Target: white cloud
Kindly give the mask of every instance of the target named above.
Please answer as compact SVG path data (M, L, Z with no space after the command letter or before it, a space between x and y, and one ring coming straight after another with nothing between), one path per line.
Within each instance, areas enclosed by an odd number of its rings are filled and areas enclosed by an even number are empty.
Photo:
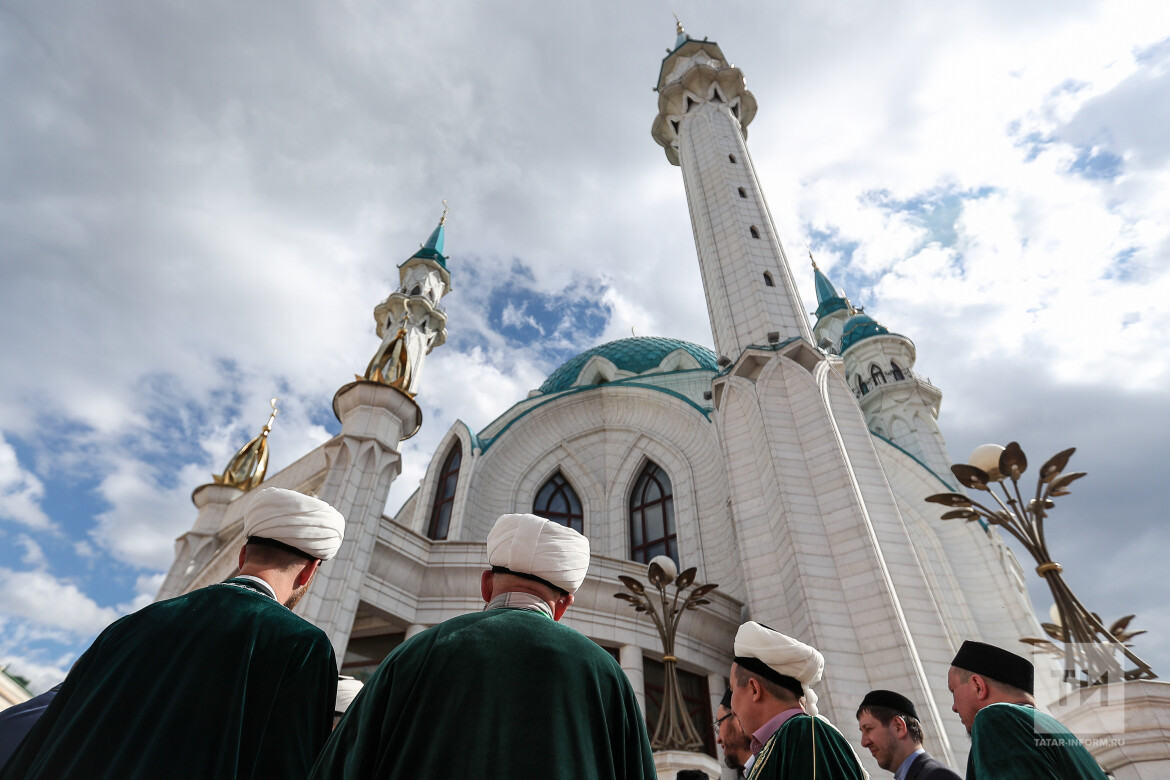
M14 520L35 529L44 530L52 528L53 524L40 505L44 495L44 486L36 476L21 467L14 449L0 433L0 517Z
M23 619L44 627L61 629L78 636L93 635L120 616L114 608L99 606L75 584L59 579L44 571L35 570L17 571L0 567L0 613Z
M47 563L47 559L43 550L36 541L26 534L21 534L16 537L15 543L24 549L24 553L21 559L24 564L39 569L44 568Z

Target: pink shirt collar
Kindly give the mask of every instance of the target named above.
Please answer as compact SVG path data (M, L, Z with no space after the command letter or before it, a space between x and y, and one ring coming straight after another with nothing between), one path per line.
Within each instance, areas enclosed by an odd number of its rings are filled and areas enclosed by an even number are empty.
M793 717L806 714L804 710L798 707L780 712L752 734L750 749L753 756L757 755L771 736L783 725Z

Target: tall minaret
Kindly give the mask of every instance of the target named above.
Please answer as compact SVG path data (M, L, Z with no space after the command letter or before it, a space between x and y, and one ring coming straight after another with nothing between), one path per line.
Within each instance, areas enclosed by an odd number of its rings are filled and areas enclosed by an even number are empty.
M716 43L691 39L679 25L676 45L664 59L658 81L658 114L651 133L671 162L682 168L714 338L723 371L712 380L712 419L728 481L727 508L734 524L749 616L819 647L831 672L820 687L823 710L839 723L848 723L869 688L896 689L916 702L930 738L928 748L958 766L951 741L962 737L961 725L943 716L949 708L946 680L951 659L960 641L962 610L942 610L931 595L936 573L926 570L914 539L933 533L902 512L858 402L832 358L817 347L746 146L744 129L757 110L740 70L729 64ZM840 297L824 283L821 297Z
M651 129L654 139L664 147L668 160L682 169L716 350L719 355L735 362L748 346L783 342L795 337L812 343L811 331L746 145L746 128L756 114L756 100L746 88L743 73L728 62L716 43L692 39L679 22L676 45L662 63L658 84L658 114Z

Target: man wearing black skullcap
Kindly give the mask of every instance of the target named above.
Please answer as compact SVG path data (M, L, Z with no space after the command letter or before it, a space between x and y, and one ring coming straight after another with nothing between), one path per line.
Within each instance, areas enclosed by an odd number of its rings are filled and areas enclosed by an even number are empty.
M955 657L948 675L948 686L953 696L953 707L973 740L967 767L967 780L1105 780L1106 776L1080 741L1054 718L1034 709L1034 668L1028 660L995 646L966 640Z
M931 757L923 748L924 733L913 703L905 696L889 690L873 690L865 696L856 714L862 738L862 746L869 749L881 768L894 773L895 780L960 780L960 776L944 764Z
M739 773L744 772L750 765L752 759L750 738L745 734L740 723L731 708L731 691L728 687L718 707L715 720L716 732L716 741L723 750L725 765Z

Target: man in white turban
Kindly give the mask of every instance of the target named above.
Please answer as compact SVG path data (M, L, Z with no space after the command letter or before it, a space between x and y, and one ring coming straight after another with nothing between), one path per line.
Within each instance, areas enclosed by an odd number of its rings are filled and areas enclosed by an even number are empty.
M583 780L653 780L656 776L644 722L628 678L612 656L587 638L560 622L585 578L589 563L589 541L577 531L533 515L513 514L501 516L487 537L487 568L480 577L480 593L486 604L484 610L449 619L403 642L383 661L332 735L310 777L318 779L469 777L483 778Z
M817 696L811 687L820 681L824 668L824 657L814 648L757 622L748 622L741 626L736 636L730 678L732 710L751 739L751 749L754 759L748 780L816 776L841 780L858 780L868 777L849 743L834 726L817 713Z
M248 538L239 555L240 571L234 578L146 607L111 624L76 663L52 703L0 773L0 779L171 777L211 778L304 777L331 729L338 672L331 644L323 631L289 611L308 587L322 561L334 557L341 542L344 524L341 514L324 502L289 490L266 488L244 497L244 535Z

